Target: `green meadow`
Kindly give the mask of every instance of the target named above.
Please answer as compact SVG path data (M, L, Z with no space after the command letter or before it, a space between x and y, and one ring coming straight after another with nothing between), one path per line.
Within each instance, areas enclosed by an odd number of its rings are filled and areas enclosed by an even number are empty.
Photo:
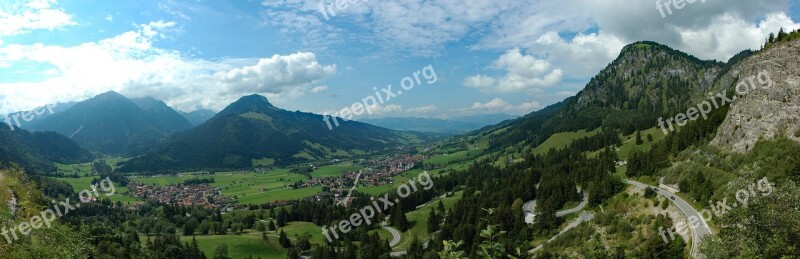
M341 164L323 166L311 173L312 177L318 178L327 177L334 177L339 176L348 171L360 171L363 167L352 166L348 163L343 163Z
M221 188L223 196L230 197L236 197L241 204L260 204L273 201L299 199L313 195L322 191L322 187L292 189L287 186L296 182L308 180L307 176L289 172L289 169L276 169L268 172L247 172L243 173L233 172L222 172L211 175L200 175L187 173L175 175L148 177L131 177L132 181L148 184L153 184L163 186L180 184L189 179L198 178L213 178L215 182L210 185ZM326 169L329 171L335 171L332 169Z

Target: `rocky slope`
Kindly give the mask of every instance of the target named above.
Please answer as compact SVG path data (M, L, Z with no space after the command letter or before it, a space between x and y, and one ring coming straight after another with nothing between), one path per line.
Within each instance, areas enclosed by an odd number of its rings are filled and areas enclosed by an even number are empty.
M800 62L800 39L789 42L783 42L761 51L735 64L719 81L719 85L727 87L729 93L736 91L737 95L725 120L718 130L716 137L710 143L721 148L741 153L751 150L759 139L773 139L783 136L800 142ZM746 88L750 83L751 76L756 90ZM762 83L772 81L772 87Z

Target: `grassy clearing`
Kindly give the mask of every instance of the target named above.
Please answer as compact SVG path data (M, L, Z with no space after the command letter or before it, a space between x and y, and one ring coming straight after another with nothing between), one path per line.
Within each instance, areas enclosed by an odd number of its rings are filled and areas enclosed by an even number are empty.
M323 166L311 173L312 177L318 178L327 177L334 177L339 176L346 172L351 171L360 171L363 167L352 166L348 163L343 163L341 164Z
M393 184L389 184L380 186L370 187L364 187L362 186L357 189L360 192L365 193L369 195L377 196L390 191L394 191L400 186L407 183L411 179L416 177L420 175L423 171L422 169L413 169L393 177L394 181Z
M458 151L450 154L445 154L434 156L424 162L428 164L439 165L446 165L458 161L462 161L468 159L473 159L482 154L483 149L478 148L474 148L469 150Z
M286 258L287 251L280 246L277 237L269 237L268 241L263 240L260 233L248 233L250 234L233 235L196 236L196 240L200 249L207 258L213 258L216 247L224 243L228 248L230 258L246 258L251 255L255 258L259 257L264 258ZM191 243L192 237L183 236L180 241L187 243Z
M274 164L275 160L271 158L264 158L260 159L253 159L252 162L252 166L256 167L263 166L270 166Z
M70 174L76 173L81 176L87 176L91 174L92 170L92 168L91 163L71 164L65 164L55 163L57 169L59 173Z
M630 135L624 136L619 136L624 143L617 149L617 153L621 160L627 160L630 155L634 152L639 152L650 149L654 143L658 142L666 137L663 132L660 128L655 127L653 128L641 131L641 136L644 143L640 145L636 145L635 136L636 138L636 132ZM653 141L648 141L648 135L651 135L653 137Z
M172 176L140 177L132 177L132 181L148 184L153 184L161 186L181 184L186 180L194 178L206 178L213 177L215 181L212 186L221 188L223 196L232 197L236 196L241 204L259 204L279 200L290 200L304 198L315 194L321 192L321 187L294 189L287 189L286 186L295 182L306 180L308 177L298 174L292 173L287 169L277 169L265 173L249 172L245 173L223 172L212 175L180 174Z
M301 199L307 197L312 196L318 193L322 192L322 187L315 187L296 189L284 189L265 192L249 195L243 196L241 195L237 196L239 204L261 204L274 201L285 200L292 200Z
M132 202L141 201L140 199L129 196L129 188L127 187L120 186L116 183L114 183L114 195L106 197L101 192L100 199L106 198L114 202L119 201L124 203L128 203ZM97 178L96 176L94 177L68 178L53 178L53 179L67 182L73 187L73 191L77 193L84 190L91 190L91 183L93 179Z
M399 251L406 250L409 246L414 236L421 242L423 242L429 238L428 227L428 219L431 208L436 208L440 199L447 210L452 208L459 199L463 196L463 192L457 192L451 197L447 197L439 199L438 198L428 205L411 212L406 213L407 218L412 227L406 232L402 234L403 238L393 250ZM391 240L391 235L388 239ZM384 230L383 232L389 232Z
M290 222L284 227L279 229L276 234L283 230L287 235L290 239L294 240L299 237L303 235L308 235L311 237L309 241L315 244L322 244L326 241L324 235L322 234L321 227L315 224L307 222Z
M570 144L575 140L585 137L589 137L597 134L600 132L600 128L590 131L582 130L575 132L565 132L557 133L553 135L544 142L535 148L534 148L532 152L537 155L542 155L548 152L551 148L560 149L566 148Z

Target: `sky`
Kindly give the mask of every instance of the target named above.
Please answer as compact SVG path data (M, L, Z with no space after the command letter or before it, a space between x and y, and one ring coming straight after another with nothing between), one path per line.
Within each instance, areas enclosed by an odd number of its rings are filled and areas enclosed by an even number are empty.
M395 95L381 103L368 103L371 113L362 117L450 117L490 113L527 114L574 95L597 73L615 59L626 44L646 40L659 42L703 59L726 61L741 50L760 48L769 33L800 28L800 0L695 0L691 2L652 0L340 0L186 1L29 0L0 2L0 114L4 114L57 102L81 101L111 90L132 98L152 96L183 112L199 109L220 110L244 95L262 94L276 107L322 114L336 112L372 96L381 95L390 84Z

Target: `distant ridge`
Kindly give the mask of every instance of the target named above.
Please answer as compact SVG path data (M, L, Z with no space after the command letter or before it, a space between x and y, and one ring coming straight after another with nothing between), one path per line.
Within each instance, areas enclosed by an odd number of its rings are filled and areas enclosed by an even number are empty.
M152 152L144 156L130 160L123 166L122 171L140 172L178 171L200 169L225 169L246 168L254 166L254 160L268 160L275 164L289 164L322 159L328 157L347 157L355 150L363 151L386 148L399 145L415 139L414 135L390 130L355 121L340 122L340 126L332 130L328 128L321 115L308 113L287 111L274 106L264 97L257 94L243 97L231 104L205 123L195 128L171 137Z

